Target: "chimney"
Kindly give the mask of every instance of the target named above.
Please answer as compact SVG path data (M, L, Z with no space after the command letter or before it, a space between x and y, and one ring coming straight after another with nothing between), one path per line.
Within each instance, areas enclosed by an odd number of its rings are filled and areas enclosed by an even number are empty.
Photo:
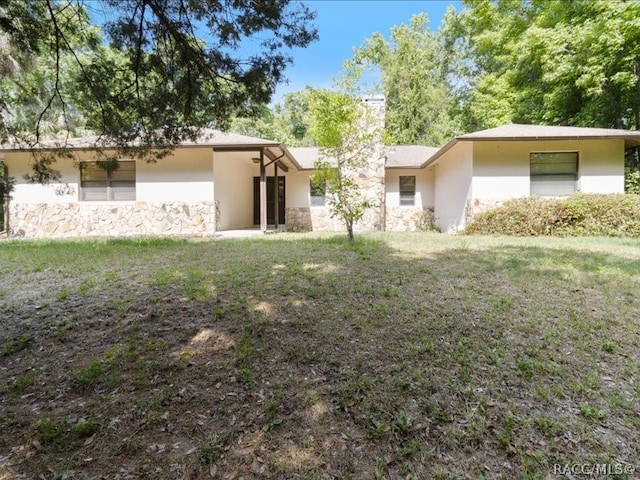
M373 141L370 148L366 166L360 172L358 178L360 186L366 199L371 202L372 207L368 209L360 222L360 229L367 231L379 231L385 229L385 200L386 196L385 185L385 151L383 142L385 122L385 97L381 95L363 97L362 101L371 116L366 122L367 128L371 129L373 136Z

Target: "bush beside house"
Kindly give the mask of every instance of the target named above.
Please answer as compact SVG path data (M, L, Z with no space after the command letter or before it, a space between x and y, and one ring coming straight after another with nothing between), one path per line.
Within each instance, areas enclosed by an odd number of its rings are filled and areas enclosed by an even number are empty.
M562 199L552 199L537 197L519 198L506 201L500 206L476 215L467 225L464 234L493 235L532 236L544 235L553 236L599 236L640 237L640 195L630 194L589 194L577 193Z

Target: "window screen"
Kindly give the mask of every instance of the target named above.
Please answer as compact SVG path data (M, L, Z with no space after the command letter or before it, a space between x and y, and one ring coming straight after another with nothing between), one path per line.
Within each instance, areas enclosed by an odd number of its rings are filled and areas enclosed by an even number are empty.
M530 153L530 192L532 195L547 196L559 196L568 195L575 192L577 188L578 170L578 152L546 152L544 153Z
M401 206L405 205L407 206L411 206L415 204L415 176L400 176L399 179L400 203Z
M81 185L80 191L81 195L81 200L88 201L131 201L136 199L136 177L135 162L131 161L118 162L118 169L108 171L94 162L83 162L80 167Z

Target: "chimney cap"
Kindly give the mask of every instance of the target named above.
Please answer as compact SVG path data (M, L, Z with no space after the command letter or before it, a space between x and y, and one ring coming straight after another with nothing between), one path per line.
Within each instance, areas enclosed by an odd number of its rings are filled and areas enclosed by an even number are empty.
M385 96L383 95L375 95L371 96L367 96L363 97L363 102L368 103L385 103Z

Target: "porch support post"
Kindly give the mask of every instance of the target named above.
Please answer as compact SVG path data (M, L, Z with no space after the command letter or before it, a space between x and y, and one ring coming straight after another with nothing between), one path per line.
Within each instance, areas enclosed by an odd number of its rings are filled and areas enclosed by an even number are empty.
M264 149L261 149L260 152L260 229L262 233L266 233L267 229L267 189L266 170L264 162Z
M274 188L275 192L274 203L274 208L275 228L277 231L279 224L279 187L278 170L278 166L277 161L274 165L274 183L275 187Z

